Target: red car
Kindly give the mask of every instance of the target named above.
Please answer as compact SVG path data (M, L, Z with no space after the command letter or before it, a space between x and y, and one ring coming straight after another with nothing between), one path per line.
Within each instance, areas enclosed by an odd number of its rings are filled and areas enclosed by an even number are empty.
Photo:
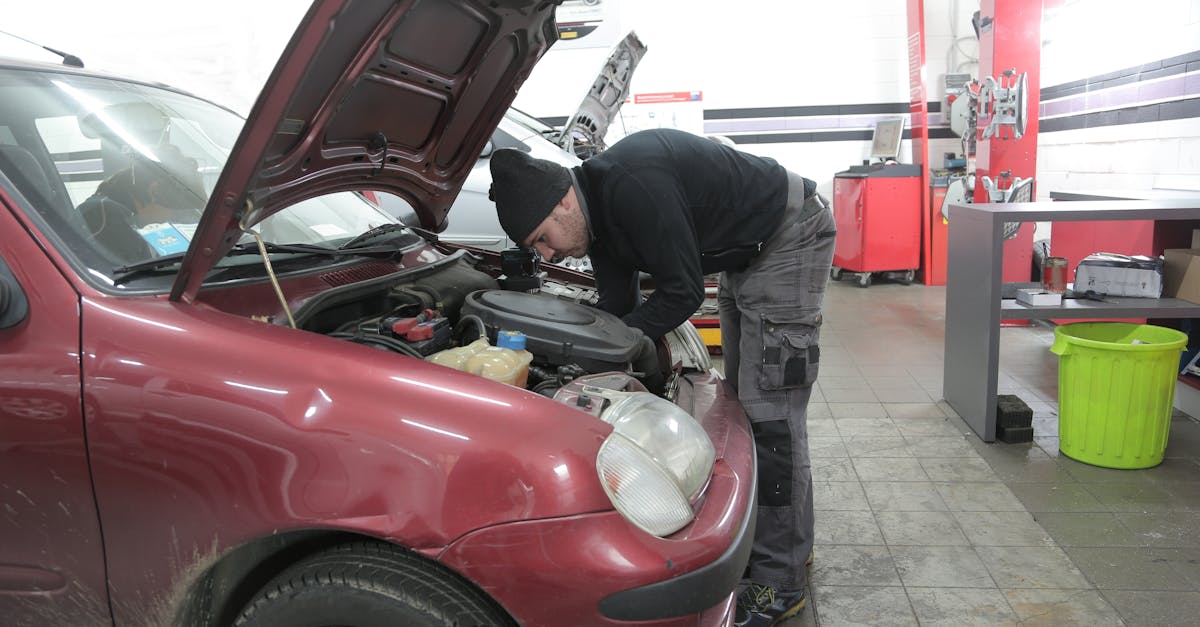
M485 256L439 244L433 234L523 78L556 37L552 4L534 0L393 3L335 0L314 3L247 119L177 90L69 67L0 60L0 619L6 625L725 625L731 621L734 589L748 558L754 527L755 456L748 423L735 395L710 366L703 344L688 323L656 345L596 308L587 276L553 268L548 276L519 255ZM533 360L520 387L428 361L485 334L490 343L522 337ZM407 228L362 199L365 192L397 193L412 203L425 229Z

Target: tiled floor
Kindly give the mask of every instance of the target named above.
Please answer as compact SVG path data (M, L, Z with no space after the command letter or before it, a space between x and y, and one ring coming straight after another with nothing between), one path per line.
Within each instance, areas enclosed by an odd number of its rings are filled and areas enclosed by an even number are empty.
M983 443L941 398L945 289L879 282L865 290L847 282L830 284L822 333L822 369L810 408L809 425L817 515L815 562L810 572L811 604L786 626L863 624L880 625L1195 625L1200 617L1200 423L1178 412L1173 419L1166 461L1154 469L1123 471L1090 466L1059 455L1057 435L1057 358L1048 351L1054 333L1046 326L1002 330L1000 394L1016 394L1035 410L1034 444Z

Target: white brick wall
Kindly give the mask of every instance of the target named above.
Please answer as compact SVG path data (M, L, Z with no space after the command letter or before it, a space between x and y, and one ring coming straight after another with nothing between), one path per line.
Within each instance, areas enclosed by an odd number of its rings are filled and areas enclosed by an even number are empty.
M908 102L906 0L748 0L737 3L713 0L619 0L619 33L634 28L650 48L634 79L634 92L703 90L706 109ZM219 0L199 4L133 0L99 3L89 0L63 0L57 3L12 3L4 9L4 30L80 55L88 66L170 83L246 112L307 5L299 0L259 0L251 3ZM1050 42L1044 50L1040 81L1045 88L1200 49L1200 0L1149 0L1133 7L1125 0L1067 0L1042 30ZM1043 198L1051 190L1132 184L1200 188L1200 121L1194 119L1039 134L1038 191ZM609 51L602 48L551 49L518 96L517 105L539 116L567 116L574 110ZM939 101L953 35L973 36L969 18L979 3L965 0L926 0L926 98ZM828 184L834 173L864 158L866 141L746 146L749 150L775 155L786 165ZM0 35L0 55L57 60L50 54ZM932 163L940 163L942 153L959 150L957 140L934 140L929 148ZM977 53L975 41L960 44L969 54ZM146 20L121 16L148 15Z
M1200 50L1200 0L1156 0L1142 4L1138 10L1130 10L1130 4L1116 0L1072 0L1047 17L1045 33L1049 40L1043 50L1041 87L1045 88L1085 79L1150 62ZM1118 188L1165 188L1200 189L1200 118L1040 133L1038 163L1039 197L1045 198L1051 190L1084 190Z

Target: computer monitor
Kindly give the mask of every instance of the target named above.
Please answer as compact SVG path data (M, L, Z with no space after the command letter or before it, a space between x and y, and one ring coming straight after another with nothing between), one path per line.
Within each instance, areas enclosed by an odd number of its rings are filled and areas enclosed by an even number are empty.
M900 117L882 119L876 122L873 134L870 159L893 160L898 160L904 128L904 118Z

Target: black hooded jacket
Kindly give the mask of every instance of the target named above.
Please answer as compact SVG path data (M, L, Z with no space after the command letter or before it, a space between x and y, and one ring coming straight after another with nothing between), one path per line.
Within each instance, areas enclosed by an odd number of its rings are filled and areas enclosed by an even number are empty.
M774 160L745 153L683 131L662 129L634 133L574 169L592 232L589 254L600 293L599 306L656 339L677 326L697 311L704 298L703 275L716 272L743 269L779 225L788 196L787 171ZM654 278L655 290L641 305L638 287L639 270ZM816 188L808 180L805 187Z

